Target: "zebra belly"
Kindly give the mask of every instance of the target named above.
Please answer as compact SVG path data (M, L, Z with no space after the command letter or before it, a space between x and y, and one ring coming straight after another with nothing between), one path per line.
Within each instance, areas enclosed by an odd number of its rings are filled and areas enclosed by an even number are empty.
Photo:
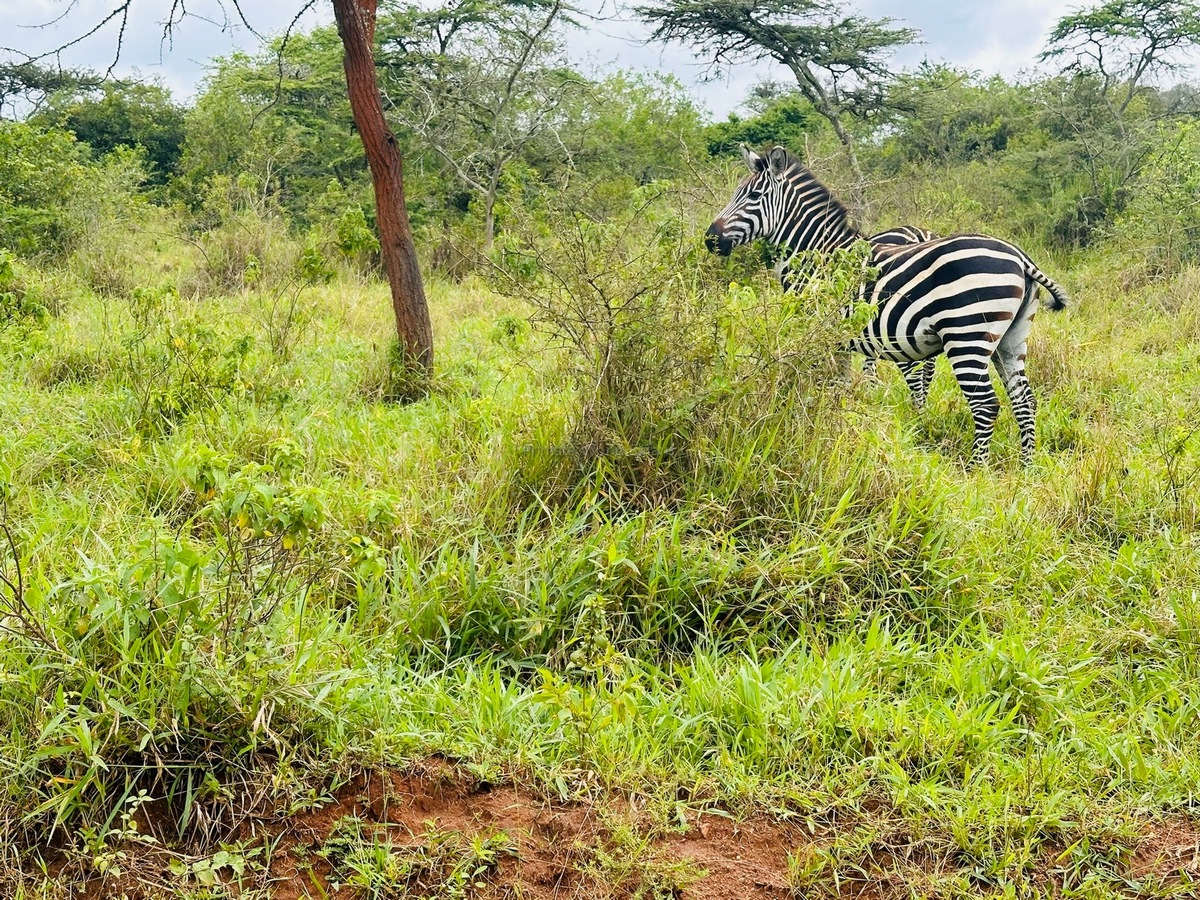
M1009 259L984 257L976 260L957 260L955 265L944 265L905 285L903 290L889 291L901 273L894 273L876 282L874 296L883 297L877 317L868 325L863 337L878 357L899 361L924 359L937 354L948 344L975 344L988 357L1024 303L1025 278L1023 272L1013 270Z

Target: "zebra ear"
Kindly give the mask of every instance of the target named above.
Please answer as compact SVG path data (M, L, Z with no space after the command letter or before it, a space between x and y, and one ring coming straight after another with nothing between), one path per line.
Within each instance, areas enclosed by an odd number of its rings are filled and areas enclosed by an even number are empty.
M743 143L739 145L745 162L751 173L756 173L762 170L765 164L763 159L746 145Z
M789 161L789 156L787 150L780 146L776 146L769 152L768 159L771 172L775 177L781 175L788 165Z

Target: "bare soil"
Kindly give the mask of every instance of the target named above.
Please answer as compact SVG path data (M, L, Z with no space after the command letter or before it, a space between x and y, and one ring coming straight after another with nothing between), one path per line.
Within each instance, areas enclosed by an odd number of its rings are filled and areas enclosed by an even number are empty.
M695 815L685 833L661 833L645 838L643 816L624 799L604 804L556 803L511 785L499 787L472 784L446 765L434 762L407 772L379 772L356 779L338 792L334 803L299 817L271 861L271 897L280 900L316 897L354 898L360 893L347 885L336 889L329 861L316 855L340 821L352 816L379 827L393 847L411 847L434 834L455 834L467 839L504 833L515 849L501 858L476 889L478 897L517 897L530 900L624 897L657 890L682 898L714 900L768 900L793 896L787 886L787 854L801 838L796 827L763 818L737 822L720 815ZM614 839L613 829L628 825L638 844L633 849Z
M246 822L236 837L260 849L240 881L227 869L219 872L218 896L296 900L303 898L469 898L473 900L621 900L641 897L686 900L770 900L808 895L789 886L789 855L802 860L830 843L834 834L765 816L737 820L720 812L691 813L676 827L665 828L628 798L607 796L592 802L557 802L514 784L489 785L444 760L430 759L403 770L379 770L359 775L334 792L331 801L290 815L280 809ZM1200 821L1179 816L1163 822L1148 822L1132 852L1119 854L1114 875L1129 885L1129 896L1200 897ZM196 877L175 874L183 857L165 852L160 844L128 843L121 848L117 875L82 871L78 858L56 870L64 896L86 900L105 898L152 899L206 894ZM901 840L894 848L878 847L862 871L821 886L823 896L879 900L925 894L932 878L955 870L954 858ZM1044 867L1030 879L1056 894L1066 876L1054 852L1047 852ZM359 858L356 869L352 851L366 847L375 851ZM144 835L157 831L153 820L138 824ZM369 882L372 864L381 877Z

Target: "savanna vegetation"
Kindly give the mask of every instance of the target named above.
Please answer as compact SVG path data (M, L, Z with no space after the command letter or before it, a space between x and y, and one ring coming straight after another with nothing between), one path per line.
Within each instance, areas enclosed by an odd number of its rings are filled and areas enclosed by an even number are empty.
M780 828L779 883L746 876L738 896L1185 898L1200 892L1200 99L1182 66L1200 38L1196 3L1109 1L1061 20L1035 73L1012 81L933 63L895 72L885 51L913 37L901 23L829 16L830 4L684 1L641 10L665 40L725 34L720 58L792 58L796 83L763 83L728 120L717 121L671 76L581 71L564 49L574 13L563 4L485 2L438 8L382 3L375 37L378 83L405 163L405 190L434 326L433 377L418 381L396 341L368 171L348 107L338 32L326 27L213 61L196 97L184 105L164 88L12 59L0 65L0 886L4 897L706 897L706 866L663 849L703 830ZM844 384L838 348L856 324L841 317L862 276L861 256L823 260L805 287L785 295L764 266L770 247L710 257L700 236L739 178L738 142L788 145L849 200L867 229L909 222L943 233L981 230L1017 242L1073 294L1071 310L1036 321L1027 365L1040 403L1035 463L1020 469L1015 422L1003 412L990 468L968 469L972 420L952 377L940 369L926 410L914 413L896 369ZM300 835L292 826L367 773L416 767L480 795L498 785L556 810L586 809L596 823L549 883L514 880L526 838L502 819L470 836L430 821L410 834L354 814ZM767 45L742 24L780 20Z

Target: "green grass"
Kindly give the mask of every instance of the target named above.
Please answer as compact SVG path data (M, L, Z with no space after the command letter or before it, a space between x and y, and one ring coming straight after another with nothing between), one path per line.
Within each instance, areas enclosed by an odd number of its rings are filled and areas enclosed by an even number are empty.
M427 399L405 406L385 403L390 307L383 287L345 280L305 291L296 328L270 291L192 301L154 290L124 300L77 293L54 318L0 325L0 479L13 546L0 546L0 565L16 589L0 587L0 800L10 882L51 833L92 864L126 836L122 817L143 791L166 800L180 847L214 849L247 796L263 790L283 804L344 767L443 752L493 779L520 776L553 796L583 796L599 787L640 797L666 822L683 806L769 812L841 833L827 849L791 861L797 890L862 880L893 846L914 846L943 866L920 890L1024 896L1049 866L1068 897L1158 896L1172 887L1128 884L1118 864L1147 822L1196 812L1200 767L1200 552L1197 530L1200 317L1194 272L1131 291L1118 290L1106 259L1054 266L1078 301L1069 314L1038 316L1028 365L1039 400L1039 452L1030 470L1016 469L1016 428L1005 410L990 470L966 472L971 420L948 371L939 371L927 412L913 414L894 369L881 384L813 393L813 378L767 366L678 426L688 454L608 457L571 449L580 422L556 355L521 323L528 309L477 284L431 284L439 374ZM376 844L353 854L339 856L364 880L379 866L417 865Z
M343 883L357 889L360 895L377 900L411 897L415 894L437 900L464 897L494 869L501 858L516 853L516 848L503 832L465 841L455 834L440 832L430 827L420 836L422 843L412 848L398 848L385 841L367 825L354 817L345 817L335 824L334 830L319 852L332 863L335 883Z

